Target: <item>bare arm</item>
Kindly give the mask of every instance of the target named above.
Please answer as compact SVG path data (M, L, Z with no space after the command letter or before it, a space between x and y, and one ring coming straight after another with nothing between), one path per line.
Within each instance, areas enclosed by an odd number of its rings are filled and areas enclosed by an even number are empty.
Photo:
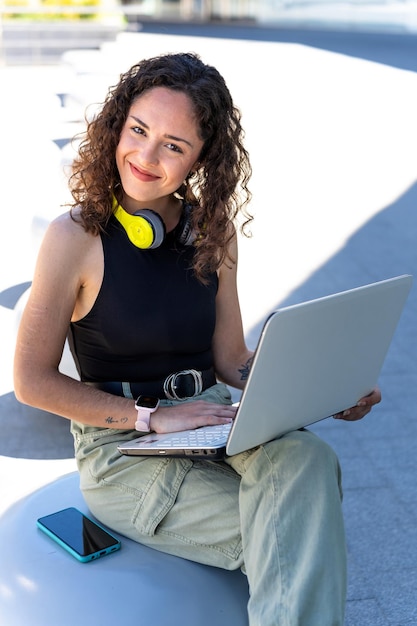
M236 264L225 263L219 273L219 287L216 304L216 329L213 341L213 347L216 372L219 378L226 383L236 388L242 389L246 382L250 369L254 353L248 349L245 342L240 308L237 290L237 242L235 237L231 245L231 255L236 260Z
M133 429L137 416L133 400L112 395L93 388L60 373L58 368L71 319L79 319L87 312L100 287L103 271L102 249L100 239L86 233L66 215L53 222L47 232L40 251L29 299L21 320L16 347L14 369L15 394L19 401L92 426ZM234 408L198 401L176 407L159 409L151 416L151 427L159 433L230 421L234 415Z
M70 321L76 309L81 307L86 292L91 289L96 277L88 273L88 267L97 251L99 240L85 232L66 215L53 222L47 232L39 254L29 299L22 317L17 340L14 367L15 392L18 400L75 420L101 427L134 428L136 413L131 401L113 396L88 387L84 384L60 373L58 369Z

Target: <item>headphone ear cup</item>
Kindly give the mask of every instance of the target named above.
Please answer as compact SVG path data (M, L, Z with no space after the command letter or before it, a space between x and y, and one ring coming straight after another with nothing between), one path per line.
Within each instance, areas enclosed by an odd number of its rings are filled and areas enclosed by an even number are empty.
M181 219L179 231L178 235L178 239L179 243L185 246L192 246L196 238L194 229L192 228L191 217L191 205L185 205Z
M129 223L127 229L127 233L130 240L135 246L141 249L153 249L159 247L165 239L165 226L159 215L154 211L150 209L143 209L134 214L133 219Z

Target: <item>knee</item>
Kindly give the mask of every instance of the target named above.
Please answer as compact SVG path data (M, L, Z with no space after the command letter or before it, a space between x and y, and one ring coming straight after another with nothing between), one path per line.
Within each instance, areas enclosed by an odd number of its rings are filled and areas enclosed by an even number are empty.
M300 460L305 460L306 463L322 464L325 466L329 464L338 466L338 460L336 454L331 446L315 434L308 430L299 430L288 433L281 438L284 447L288 447L292 453L298 456Z
M336 484L341 496L341 471L337 456L333 449L324 441L311 432L306 430L292 432L266 445L265 449L273 464L278 464L285 473L293 479L297 476L308 483L313 483L316 487L321 483Z

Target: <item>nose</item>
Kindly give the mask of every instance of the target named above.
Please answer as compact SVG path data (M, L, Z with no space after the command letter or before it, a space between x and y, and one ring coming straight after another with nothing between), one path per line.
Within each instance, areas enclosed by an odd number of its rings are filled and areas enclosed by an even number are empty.
M158 164L159 160L158 153L158 148L157 144L151 141L147 141L146 143L141 146L140 154L140 158L143 165L154 165Z

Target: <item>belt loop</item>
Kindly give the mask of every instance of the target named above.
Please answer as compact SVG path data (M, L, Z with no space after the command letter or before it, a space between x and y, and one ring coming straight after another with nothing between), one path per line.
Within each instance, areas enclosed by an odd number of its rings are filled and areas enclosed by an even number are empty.
M134 399L132 394L131 387L129 382L122 382L122 387L123 395L127 398Z

